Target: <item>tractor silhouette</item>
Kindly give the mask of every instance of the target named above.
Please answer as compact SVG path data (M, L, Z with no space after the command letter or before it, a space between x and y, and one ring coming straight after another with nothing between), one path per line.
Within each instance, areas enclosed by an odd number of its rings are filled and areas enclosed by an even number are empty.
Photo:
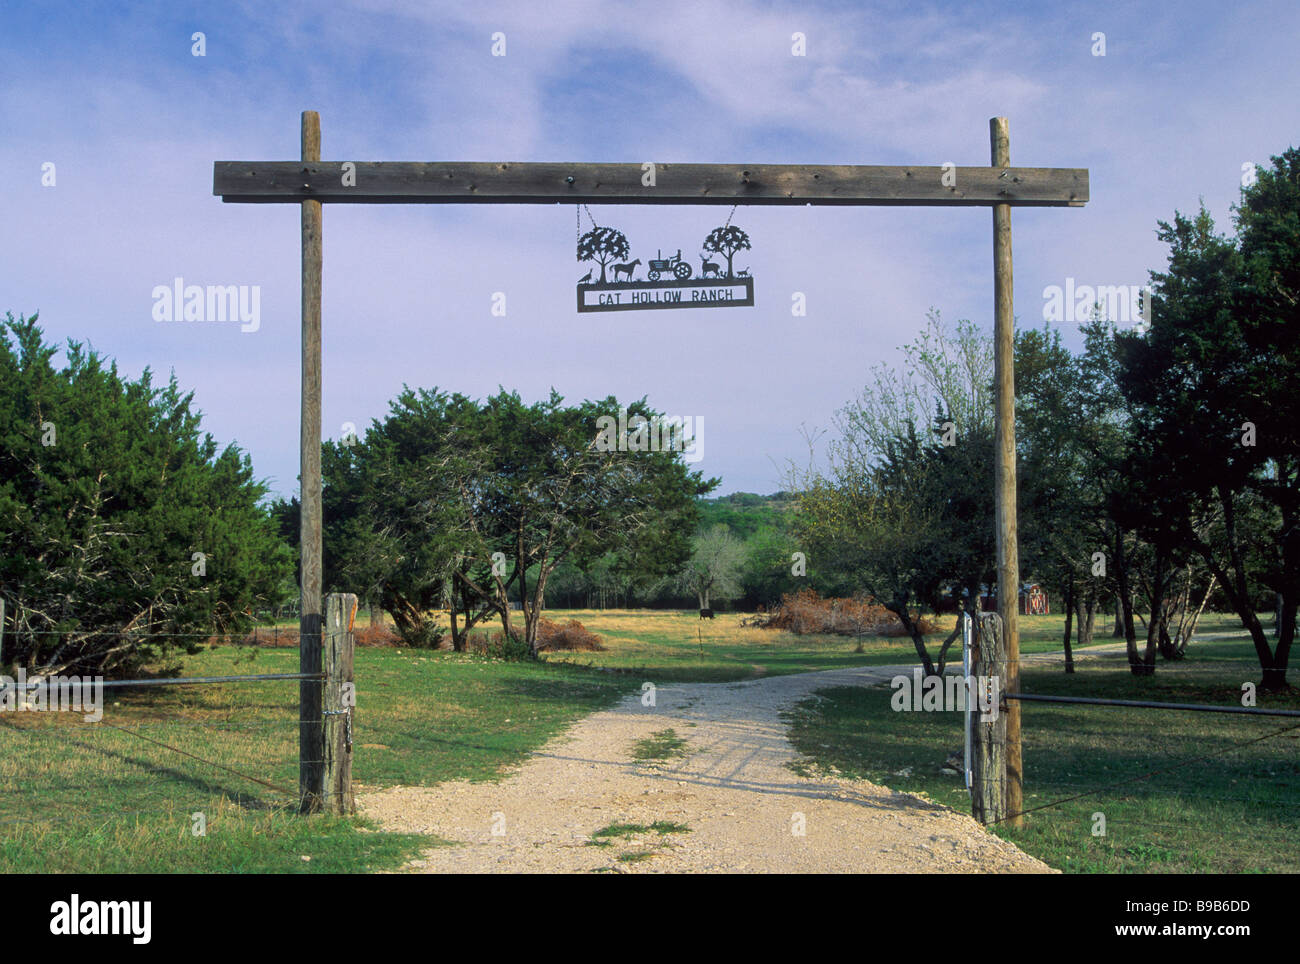
M662 252L658 251L659 257L650 261L649 266L648 276L651 281L657 281L662 274L671 274L679 280L688 280L692 274L692 269L689 263L682 260L680 248L676 255L664 260Z

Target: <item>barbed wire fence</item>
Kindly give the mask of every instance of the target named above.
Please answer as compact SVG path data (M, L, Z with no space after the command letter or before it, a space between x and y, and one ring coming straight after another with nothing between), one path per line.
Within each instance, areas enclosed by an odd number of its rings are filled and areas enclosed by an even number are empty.
M164 639L211 646L234 643L257 648L277 648L291 640L299 644L299 671L106 680L74 676L5 678L0 690L0 824L1 829L74 821L112 821L122 817L166 814L198 817L215 802L248 813L352 813L351 762L355 696L352 677L356 596L333 593L326 598L324 628L315 636L268 626L246 634L175 633L119 633L119 639ZM298 682L296 694L283 684Z
M1004 732L976 715L983 707L972 705L967 714L968 758L977 762L967 768L974 815L988 826L1011 825L1034 813L1056 812L1086 821L1101 818L1096 836L1106 836L1107 811L1125 804L1142 804L1141 814L1132 823L1143 830L1167 831L1172 841L1186 829L1190 811L1204 812L1207 803L1220 820L1249 828L1253 846L1294 849L1292 826L1300 825L1300 800L1295 796L1300 774L1300 710L1259 706L1063 695L1000 691L1001 707L1013 699L1036 710L1022 716L1024 802L1018 813L1004 806L1005 779ZM1005 678L1006 663L997 615L985 615L972 650L971 676ZM1207 659L1192 666L1178 665L1178 679L1198 689L1219 686L1242 668L1240 662ZM1094 654L1089 662L1128 669L1126 654ZM1214 716L1213 728L1178 726L1171 717ZM1137 724L1120 731L1112 714L1136 713ZM1046 666L1052 659L1022 657L1020 667ZM1036 733L1050 736L1051 753L1038 752ZM1283 822L1266 818L1279 813L1287 814ZM1096 779L1099 768L1107 777Z

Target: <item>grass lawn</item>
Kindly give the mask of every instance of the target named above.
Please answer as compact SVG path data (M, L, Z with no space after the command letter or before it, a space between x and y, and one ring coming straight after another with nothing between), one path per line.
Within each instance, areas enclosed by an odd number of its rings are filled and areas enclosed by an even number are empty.
M375 832L363 819L300 818L292 812L297 794L297 683L261 683L105 691L104 721L95 725L68 713L6 713L0 716L0 872L303 872L356 871L396 868L432 841L426 837ZM450 779L490 779L519 762L572 721L605 706L636 685L628 678L573 667L501 662L451 654L374 648L357 650L354 778L358 785L418 784ZM245 649L223 646L185 658L184 675L297 672L297 651L289 649ZM192 834L195 813L204 814L206 836Z
M292 812L297 792L297 683L260 683L107 691L103 723L90 724L71 714L0 713L0 872L308 872L394 869L435 841L428 837L383 833L359 819L300 818ZM550 654L541 663L514 663L444 652L364 647L357 650L354 776L358 787L497 779L572 722L639 689L641 681L723 681L848 666L915 662L910 640L811 636L740 627L738 614L720 614L713 622L677 612L552 612L555 619L577 618L606 640L606 652ZM903 727L878 694L833 694L823 723L805 711L795 733L805 750L833 746L827 761L965 807L965 797L949 793L957 780L936 774L945 752L960 744L947 716L918 714ZM1165 715L1159 728L1149 716L1097 716L1098 711L1032 707L1025 713L1031 804L1075 778L1087 781L1105 772L1100 745L1112 746L1118 768L1153 732L1170 731L1169 747L1207 745L1231 732L1255 733L1255 721ZM1118 803L1106 805L1111 834L1101 842L1071 838L1056 813L1025 831L1025 847L1078 851L1101 868L1134 862L1110 853L1128 846L1130 812ZM182 676L297 671L297 649L222 645L183 658ZM1022 621L1024 652L1059 649L1060 617L1029 617ZM1144 684L1157 687L1223 669L1204 662L1210 648L1197 643L1194 658ZM1069 737L1071 714L1083 713L1092 728L1120 720L1119 732ZM1224 644L1236 678L1251 679L1251 652L1237 643ZM1115 672L1101 680L1107 694L1130 695L1144 685ZM1045 684L1086 692L1091 669L1074 678L1044 673ZM638 748L650 761L673 751L675 733ZM1260 846L1269 861L1289 860L1283 847ZM1276 763L1278 739L1253 752ZM1294 792L1294 755L1290 769L1276 767ZM1097 808L1085 800L1072 812L1086 816ZM820 727L835 735L810 741L807 734ZM1055 844L1037 840L1044 827L1059 838ZM1192 821L1176 813L1160 819L1181 825ZM1034 741L1051 739L1052 753L1042 753ZM864 737L898 730L884 743ZM193 835L200 813L207 833ZM912 779L891 775L910 765ZM1077 758L1062 774L1052 768Z
M429 838L379 833L362 820L301 819L293 812L297 794L297 683L262 683L107 691L103 723L90 724L71 714L17 713L0 715L0 871L101 872L300 872L396 868L430 842ZM898 648L892 640L866 643L866 653L854 653L858 642L841 637L804 637L739 627L736 614L700 626L697 614L580 611L553 615L579 618L606 638L610 651L550 657L540 664L512 663L442 652L360 647L357 652L354 778L359 787L497 778L572 722L638 688L642 680L727 680L868 662ZM184 658L180 675L227 675L297 671L297 649L221 645ZM199 813L207 833L195 836ZM598 672L593 667L634 672Z
M575 618L601 637L608 648L606 652L574 652L545 654L548 661L635 671L652 680L717 682L864 665L912 664L918 660L913 642L907 637L865 637L860 640L836 635L797 635L782 631L740 626L742 614L718 612L713 620L701 620L695 612L643 610L639 611L570 610L551 615L556 620ZM1021 646L1024 653L1053 651L1061 649L1062 616L1021 617ZM960 639L949 652L949 662L961 663ZM955 625L955 616L940 617L939 626L946 632ZM931 637L928 641L932 655L937 656L942 637Z
M1300 872L1300 849L1294 845L1300 826L1300 728L1280 733L1300 721L1131 708L1025 703L1022 712L1026 810L1053 804L1026 816L1024 828L997 827L994 831L1051 865L1068 872ZM969 797L960 776L940 769L948 754L962 747L961 716L955 713L902 713L891 710L889 688L825 690L789 715L792 739L813 770L833 767L846 775L873 780L969 812ZM1082 662L1073 676L1054 669L1026 668L1021 675L1026 693L1240 705L1241 683L1259 680L1259 669L1248 638L1193 641L1185 661L1159 664L1155 678L1132 678L1121 658ZM1259 699L1260 705L1300 710L1300 693ZM1211 619L1206 630L1231 629L1234 619ZM1094 835L1098 812L1105 815L1105 836ZM1239 745L1273 731L1279 734L1248 746Z

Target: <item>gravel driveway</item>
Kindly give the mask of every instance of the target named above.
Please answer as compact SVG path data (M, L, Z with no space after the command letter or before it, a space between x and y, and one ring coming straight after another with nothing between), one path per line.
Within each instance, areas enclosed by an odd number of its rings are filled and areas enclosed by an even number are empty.
M820 873L1051 872L1047 866L984 830L969 816L863 780L801 778L786 765L797 758L778 714L819 689L833 686L878 684L911 667L869 667L763 678L737 683L667 685L657 689L654 708L643 706L640 694L581 720L497 783L456 782L358 792L359 808L389 830L433 833L455 844L431 848L407 868L419 872L816 872ZM681 755L654 761L634 760L634 745L667 729L685 741ZM592 836L616 824L629 825L618 835Z

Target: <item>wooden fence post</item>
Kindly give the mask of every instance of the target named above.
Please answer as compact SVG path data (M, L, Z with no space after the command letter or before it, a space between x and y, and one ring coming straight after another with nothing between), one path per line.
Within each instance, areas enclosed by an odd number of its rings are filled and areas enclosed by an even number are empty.
M1007 702L1003 697L1007 663L1006 645L1000 616L994 612L978 616L973 644L970 672L975 679L978 703L972 708L971 737L971 795L973 816L986 826L1007 817L1007 776L1005 752L1006 744ZM993 720L985 721L984 716L994 716ZM988 714L980 711L985 707L989 708Z
M349 593L331 593L326 598L322 660L325 677L323 688L323 739L322 743L323 779L321 791L322 803L327 812L341 815L355 813L355 801L351 784L352 744L352 713L355 702L353 682L354 625L358 604L357 596Z
M1013 270L1010 204L994 204L993 209L995 315L994 348L995 417L995 497L998 613L1002 620L1001 635L1009 659L1003 675L1007 688L1018 691L1019 659L1018 611L1020 591L1017 508L1015 423ZM1007 806L1013 815L1012 825L1020 825L1021 787L1020 706L1017 701L1008 706L1006 722ZM1010 168L1008 120L1002 116L990 119L991 166L1003 169Z
M321 324L322 206L318 200L301 201L301 318L300 531L301 587L299 622L300 626L300 672L307 675L321 672L322 512L321 450ZM300 810L313 813L320 810L322 779L319 767L321 733L321 687L315 679L300 682ZM303 165L320 161L320 116L314 111L303 111L301 126L301 151Z

